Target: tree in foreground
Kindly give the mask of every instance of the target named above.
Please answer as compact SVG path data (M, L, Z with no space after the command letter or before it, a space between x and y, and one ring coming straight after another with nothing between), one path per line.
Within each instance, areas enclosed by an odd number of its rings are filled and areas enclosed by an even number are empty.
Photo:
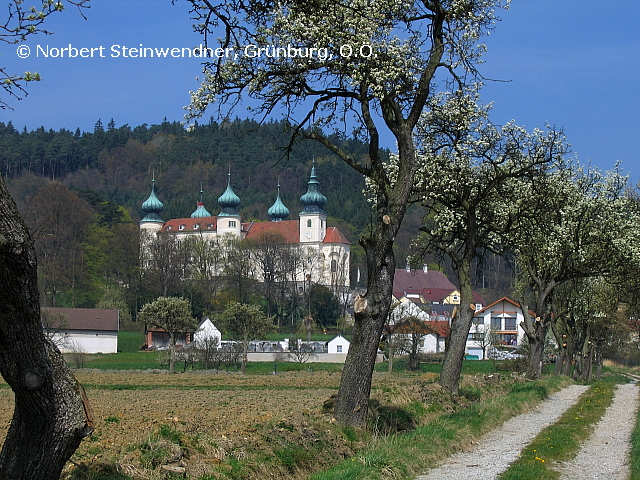
M0 479L57 479L65 463L75 451L83 438L93 430L90 409L82 388L68 368L62 355L52 341L44 336L40 312L36 259L32 240L2 179L0 179L0 286L3 298L0 322L0 373L13 390L15 397L14 415L0 455Z
M249 345L251 341L274 330L273 318L267 317L263 314L258 305L243 304L235 302L231 302L222 314L222 321L221 325L225 332L230 335L233 339L239 341L242 348L242 356L241 371L245 374Z
M155 327L162 328L169 336L169 369L171 373L175 372L176 355L175 353L176 341L179 334L186 334L193 331L197 328L196 322L191 315L191 306L189 301L183 298L171 297L159 297L158 299L143 306L138 315L138 320Z
M356 302L354 334L342 375L335 411L336 419L343 425L365 426L371 383L379 341L390 306L395 265L393 245L407 208L418 167L414 133L421 115L438 84L448 90L458 90L477 77L475 67L484 49L479 38L495 25L494 10L504 3L499 0L375 0L368 2L354 0L284 1L280 2L231 0L208 1L190 0L195 27L207 41L210 36L220 40L217 46L231 53L215 57L205 65L203 84L193 95L187 118L192 119L203 114L210 104L217 102L218 116L225 119L246 96L262 118L281 111L291 125L292 143L299 137L311 138L321 143L358 172L371 180L377 187L374 216L369 234L361 239L367 262L367 292ZM368 158L358 158L323 133L322 128L351 131L369 144ZM397 142L398 154L397 171L393 178L386 171L380 149L381 128L391 133ZM265 49L258 53L253 47Z
M52 342L43 335L37 280L37 268L33 242L3 181L0 176L0 287L3 299L0 320L0 372L14 393L15 400L14 415L0 454L0 478L9 480L18 479L41 480L58 479L65 464L78 447L82 439L93 431L91 410L83 390L68 368L62 355ZM43 32L40 25L51 14L63 8L60 2L43 3L41 10L26 10L22 2L12 1L6 4L8 17L0 26L0 41L16 44L25 40L28 35ZM19 98L26 93L24 89L25 82L39 79L36 74L12 75L0 66L0 83L6 94ZM7 102L0 98L0 109L8 108ZM81 6L84 1L70 2Z

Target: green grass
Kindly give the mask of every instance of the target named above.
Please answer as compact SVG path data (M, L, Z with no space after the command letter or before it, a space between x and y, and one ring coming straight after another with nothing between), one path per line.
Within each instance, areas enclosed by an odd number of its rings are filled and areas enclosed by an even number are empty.
M133 332L119 331L118 334L118 351L125 353L132 353L139 352L141 347L145 344L145 337L144 333L140 332Z
M638 411L635 426L631 438L630 464L630 468L631 472L630 478L640 478L640 411ZM633 373L637 373L635 370Z
M607 407L611 404L616 384L601 381L595 383L580 398L578 403L565 412L559 420L545 429L526 447L522 451L518 460L511 465L509 469L500 476L499 480L535 480L543 478L550 480L559 478L559 473L552 468L553 464L571 459L578 451L583 441L589 436L595 424L602 416Z
M158 369L160 366L157 361L157 353L153 352L143 352L137 351L133 352L110 354L103 354L89 355L84 364L85 368L91 368L107 370L135 370Z
M412 431L396 435L379 437L353 457L339 463L329 470L312 475L311 480L383 479L391 478L400 479L410 479L423 472L426 466L445 458L488 431L498 426L506 420L522 412L529 406L538 402L552 392L566 385L570 380L565 377L551 377L540 380L516 385L509 394L476 403L470 407L455 413L442 415L433 421Z

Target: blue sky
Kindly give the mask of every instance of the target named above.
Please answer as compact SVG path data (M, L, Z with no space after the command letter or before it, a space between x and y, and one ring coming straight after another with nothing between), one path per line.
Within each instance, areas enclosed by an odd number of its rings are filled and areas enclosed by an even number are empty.
M488 50L481 71L486 78L502 80L498 82L487 81L482 101L494 101L492 120L500 124L513 119L531 129L548 123L564 129L573 150L584 163L588 160L603 169L612 168L618 159L636 182L640 177L640 97L637 92L640 81L640 36L636 23L640 15L640 3L636 0L611 0L605 3L580 0L514 0L511 9L502 13L502 21L487 39ZM130 47L191 47L201 43L201 38L192 31L186 2L178 0L173 6L169 0L92 1L85 20L72 8L48 19L46 26L54 35L32 37L26 44L32 52L28 59L18 58L15 46L0 44L0 64L11 72L38 71L44 80L29 85L29 96L21 101L9 100L14 110L0 110L0 122L12 121L16 128L61 128L91 130L99 117L105 125L112 117L118 126L159 123L164 118L181 121L190 91L197 88L196 78L202 72L198 58L113 58L111 47L115 45ZM104 47L105 58L36 58L38 48L70 46L78 48Z

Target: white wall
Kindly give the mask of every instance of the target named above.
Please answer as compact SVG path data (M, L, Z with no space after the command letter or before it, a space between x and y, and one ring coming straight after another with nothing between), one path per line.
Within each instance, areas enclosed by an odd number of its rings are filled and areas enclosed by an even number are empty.
M55 333L52 338L62 353L69 353L75 351L79 351L85 353L117 353L117 332L102 332L80 331L71 331L67 334Z

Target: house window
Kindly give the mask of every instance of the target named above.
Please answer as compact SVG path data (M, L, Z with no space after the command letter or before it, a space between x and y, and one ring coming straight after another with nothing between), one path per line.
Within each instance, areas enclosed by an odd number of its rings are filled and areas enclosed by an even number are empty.
M331 272L334 273L338 271L337 264L337 260L333 259L331 261Z
M495 329L499 329L498 330L502 328L502 318L498 317L492 317L491 320L491 328Z
M511 331L515 331L516 329L516 319L514 318L505 318L505 330Z
M473 317L472 322L475 325L479 325L484 323L484 319L481 317Z
M181 231L185 229L186 225L182 224L184 225L180 225L179 228L180 232Z
M235 228L236 226L236 221L232 220L230 220L229 223L229 227L231 228Z
M337 353L342 353L342 345L338 345L337 348Z
M459 301L459 297L458 295L454 295L453 297L453 301Z
M309 219L307 221L307 226L308 228L312 227L312 221L313 220Z

